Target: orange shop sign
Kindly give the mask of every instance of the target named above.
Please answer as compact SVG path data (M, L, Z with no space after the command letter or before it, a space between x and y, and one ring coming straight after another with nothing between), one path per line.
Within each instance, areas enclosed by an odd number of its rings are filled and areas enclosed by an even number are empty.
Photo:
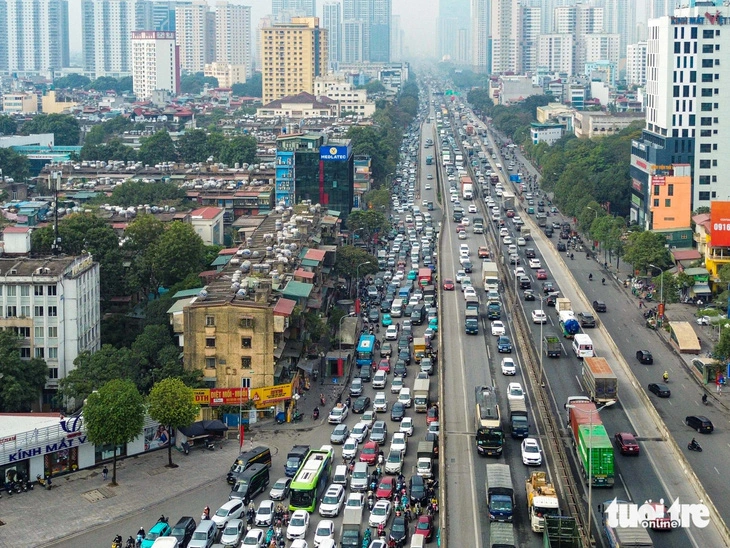
M249 401L249 389L237 387L235 388L194 389L194 398L196 403L203 406L236 405Z
M256 388L250 389L250 396L252 400L257 408L267 407L275 403L288 400L292 398L293 390L293 383L283 384L266 387Z

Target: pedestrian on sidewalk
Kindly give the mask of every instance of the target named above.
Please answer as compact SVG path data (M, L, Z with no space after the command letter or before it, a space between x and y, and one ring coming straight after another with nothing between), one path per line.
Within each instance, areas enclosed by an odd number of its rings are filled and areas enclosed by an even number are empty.
M108 469L105 465L102 471L103 480L105 480L105 482L108 478Z
M640 300L639 305L639 309L643 308L645 306L643 300Z

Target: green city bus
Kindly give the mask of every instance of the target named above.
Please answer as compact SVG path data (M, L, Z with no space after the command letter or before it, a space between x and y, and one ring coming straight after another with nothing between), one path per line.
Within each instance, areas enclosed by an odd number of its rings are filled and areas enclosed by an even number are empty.
M289 511L304 510L313 513L317 503L329 484L332 463L334 456L334 452L331 446L324 446L317 450L311 450L296 474L291 484Z

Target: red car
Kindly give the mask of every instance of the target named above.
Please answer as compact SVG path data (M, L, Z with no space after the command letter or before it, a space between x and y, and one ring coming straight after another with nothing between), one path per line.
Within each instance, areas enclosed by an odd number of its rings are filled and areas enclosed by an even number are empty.
M360 462L365 462L369 465L375 465L377 461L378 456L379 446L376 442L368 441L363 447L360 454L359 458Z
M640 449L635 437L634 434L623 432L615 433L615 439L617 447L622 455L634 455L638 456L640 453Z
M537 279L540 280L546 280L548 276L547 277L547 272L543 269L538 269L536 275Z
M378 364L378 370L382 370L387 372L388 373L390 372L391 368L389 359L381 359Z
M455 285L453 280L451 279L445 279L443 283L443 289L448 291L452 291L455 289Z
M415 528L414 535L424 535L426 542L430 541L432 538L434 530L433 523L433 517L429 515L420 515Z
M439 411L438 406L434 405L428 409L427 414L427 424L438 421L439 419Z
M480 246L478 249L478 258L489 258L489 250L487 246Z
M462 232L465 231L465 227L461 224L457 224L459 225L456 225L456 233Z
M393 495L395 492L395 477L391 476L384 476L378 484L376 489L375 496L378 499L392 499Z

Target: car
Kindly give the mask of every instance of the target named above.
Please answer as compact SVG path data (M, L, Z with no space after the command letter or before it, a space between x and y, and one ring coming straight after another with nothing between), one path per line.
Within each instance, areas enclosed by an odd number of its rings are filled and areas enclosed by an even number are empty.
M350 437L352 437L356 442L361 443L365 440L369 432L369 423L364 421L360 421L355 425L350 433Z
M377 442L371 440L365 443L362 448L360 453L359 462L365 462L371 466L376 464L378 456L379 446Z
M265 532L261 529L255 528L248 531L245 536L241 544L241 548L264 548L265 544Z
M475 287L470 286L466 287L465 286L463 293L465 300L467 300L470 298L474 298L477 296Z
M548 277L547 273L545 269L539 268L536 273L536 278L539 280L546 280Z
M503 322L498 320L491 322L491 332L492 336L501 336L505 334L506 330Z
M399 432L400 432L408 436L412 436L414 428L413 423L413 419L410 417L404 417L401 421L399 428Z
M328 422L331 424L341 424L347 418L348 414L348 407L342 403L338 403L335 407L332 408L328 417ZM344 437L342 441L344 443Z
M377 415L375 411L369 410L371 411L365 411L361 417L359 422L366 424L370 429L374 423L377 418ZM351 437L353 434L351 431ZM354 431L356 429L353 429L353 433Z
M375 494L376 499L392 499L394 494L396 490L396 482L394 477L388 476L382 476L379 481L376 488Z
M283 500L287 499L289 495L292 478L282 477L276 480L276 481L270 490L269 495L270 500Z
M322 499L319 506L319 514L323 517L335 517L339 515L345 503L346 493L345 488L341 485L337 484L333 484L328 486Z
M354 378L350 386L349 390L349 394L356 397L361 395L363 391L363 382L361 378Z
M520 275L519 280L520 289L524 289L523 290L532 288L531 287L531 281L529 277L527 276L521 276Z
M321 520L317 525L315 529L315 533L313 542L315 547L318 547L326 541L330 540L332 541L331 545L334 546L335 526L333 520Z
M397 326L393 325L391 325L387 327L385 335L385 339L388 340L396 340L398 337L398 330Z
M231 499L219 508L211 518L211 519L216 525L219 530L222 530L225 526L227 522L233 519L239 519L246 508L242 499Z
M503 244L505 245L509 245L513 244L513 240L512 237L508 235L503 238Z
M646 350L638 350L636 353L636 357L638 361L642 364L653 364L653 357L650 351Z
M145 548L151 548L155 542L157 538L163 537L167 537L171 535L172 529L168 523L164 521L159 521L153 525L140 544Z
M457 270L456 277L456 279L457 283L462 284L464 280L470 280L470 278L464 270L463 269L461 270Z
M380 349L380 356L384 358L388 358L392 355L393 349L392 343L386 341L381 344ZM396 328L396 339L397 337L397 326Z
M593 303L593 307L596 312L603 313L607 312L607 308L605 302L600 300L594 300Z
M398 359L395 364L393 371L396 378L401 377L407 377L407 367L405 361L401 359ZM391 390L393 387L393 383L391 383ZM394 377L393 381L394 383L396 379Z
M526 271L525 271L524 267L518 266L514 269L514 275L518 278L519 278L526 275Z
M384 420L377 420L374 424L371 430L370 436L370 440L379 444L385 444L387 437L387 426Z
M408 539L409 527L408 523L403 515L394 517L389 536L389 543L391 538L397 547L404 547Z
M486 259L490 257L489 248L486 246L481 246L477 248L479 249L477 254L479 259Z
M400 474L402 470L404 457L399 451L390 451L385 461L385 474Z
M406 406L402 402L398 401L393 404L391 410L390 417L392 421L396 421L397 422L401 420L405 416L405 412Z
M533 290L529 289L523 292L525 302L526 301L535 301L535 294Z
M534 248L526 248L525 250L525 254L526 258L534 258L536 257L536 253Z
M654 394L661 398L669 398L671 394L670 389L662 384L658 383L650 383L648 386L648 390Z
M526 245L526 241L524 237L518 237L517 240L517 246L524 246Z
M542 452L536 439L527 437L523 440L521 446L521 453L523 464L539 466L542 464Z
M694 429L699 433L709 433L713 432L714 428L713 424L710 419L705 416L697 415L699 416L687 416L685 419L685 423L690 427Z
M536 324L545 324L547 321L547 317L544 311L542 310L533 310L531 314L532 318L532 322Z
M375 396L373 407L376 412L387 412L388 404L385 392L377 392Z
M392 509L392 503L388 500L383 499L381 500L377 500L370 513L368 524L371 527L377 527L381 525L386 525L389 521Z
M511 253L508 258L510 264L514 264L515 265L520 264L520 259L519 255L515 253Z
M362 413L370 407L371 401L370 397L366 396L359 396L354 402L352 407L353 413L360 414Z
M578 312L578 318L580 322L581 327L590 328L596 328L596 319L591 313L587 312Z
M638 456L640 453L639 445L634 434L625 432L619 432L614 435L616 445L622 455L633 455Z
M383 327L387 327L392 325L393 321L391 315L388 313L384 313L381 318L381 323Z
M432 435L433 437L434 435L436 440L440 434L440 422L436 421L435 421L428 423L428 426L427 433Z
M368 314L368 320L373 323L377 323L379 321L380 317L380 312L378 308L374 307L373 307L369 309Z
M501 227L503 228L500 228L499 233L500 237L504 237L509 236L509 229L505 227Z
M414 532L414 535L421 535L425 536L425 541L428 542L432 539L434 531L433 516L429 515L422 515L418 517Z
M541 264L540 260L536 258L531 258L533 259L529 259L529 263L528 264L530 268L535 269L539 269L541 268Z
M220 543L225 547L238 547L243 534L246 529L244 521L240 519L233 519L228 522L223 529L220 539Z
M525 400L525 394L523 389L520 383L514 382L513 383L509 383L507 391L507 396L508 400Z
M395 393L395 394L399 393L404 384L403 378L397 376L392 380L391 385L391 390L390 388L391 393Z
M275 505L272 500L265 500L260 503L258 508L256 512L254 521L256 526L267 526L271 525L274 515L274 511Z
M503 358L501 362L501 368L502 374L508 376L512 376L516 375L516 366L512 358Z
M555 291L553 282L543 282L542 285L543 292L544 294L548 294Z
M358 447L358 440L351 436L347 438L347 439L343 445L342 451L342 455L343 459L349 460L355 457L357 453Z
M696 323L699 325L703 326L707 326L712 325L712 318L709 316L704 315L697 318L696 319Z
M330 437L330 443L339 445L344 443L350 434L349 427L345 424L338 424L334 429Z
M288 540L303 539L307 533L310 521L309 513L305 510L297 510L292 513L288 526L287 524L286 536Z
M497 340L498 352L501 353L512 353L512 347L510 339L506 336L499 336Z
M444 280L443 285L443 289L447 291L452 291L455 289L455 285L453 280L448 278Z
M397 451L401 453L405 456L407 451L407 437L405 433L399 432L395 432L392 437L390 451Z
M386 374L390 372L391 368L390 364L390 360L387 358L382 358L378 363L378 371L384 371Z

